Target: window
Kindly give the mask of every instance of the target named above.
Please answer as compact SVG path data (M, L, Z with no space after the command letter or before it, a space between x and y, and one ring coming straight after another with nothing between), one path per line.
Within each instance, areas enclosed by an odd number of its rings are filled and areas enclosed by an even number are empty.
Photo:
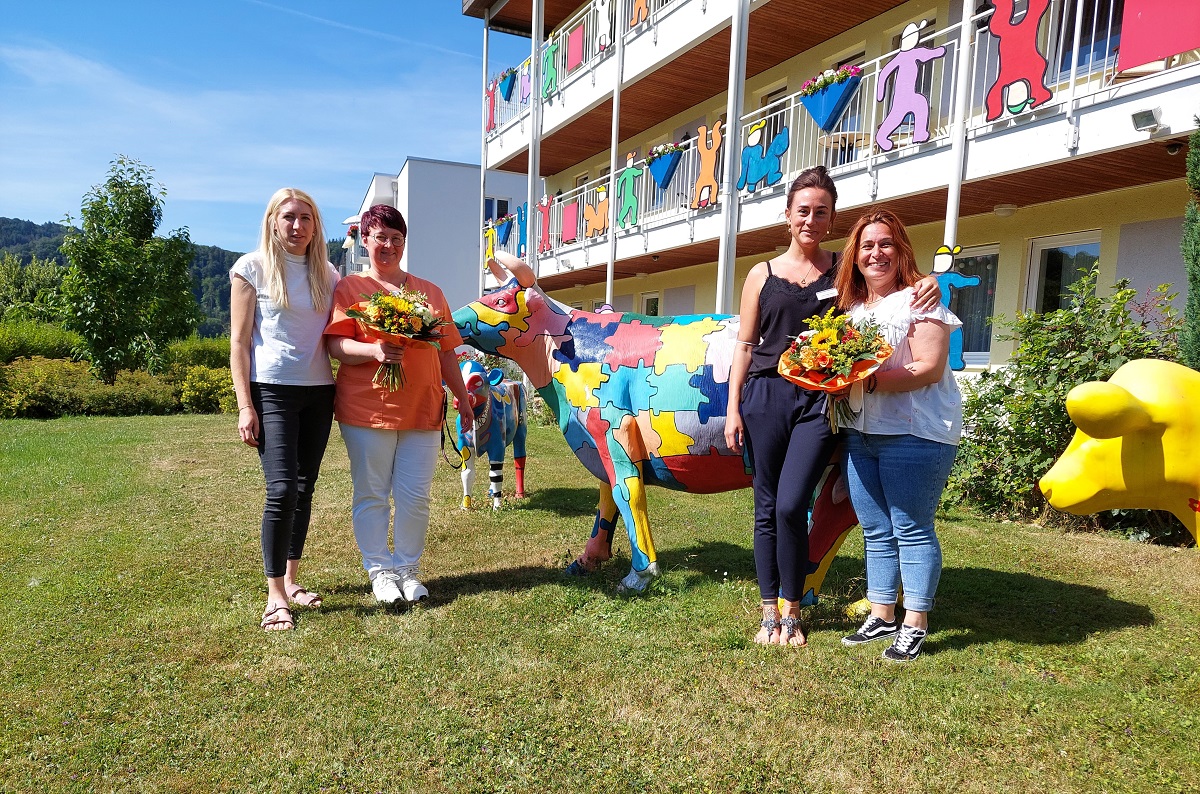
M786 124L785 103L787 96L787 83L760 96L759 106L763 113L759 118L765 119L766 123L763 132L763 142L764 150Z
M1098 264L1100 255L1100 235L1098 231L1094 231L1036 239L1032 242L1026 304L1028 310L1042 313L1056 310L1068 306L1069 286L1079 279L1081 269L1086 272Z
M650 316L659 316L659 306L660 300L659 293L655 292L651 293L642 293L640 301L641 305L641 313Z
M968 279L978 278L980 283L973 285L964 283L962 287L955 286L954 278L943 280L942 288L950 293L949 309L962 321L962 348L964 362L968 365L987 365L989 361L993 309L999 259L998 247L966 249L955 259L953 271Z
M852 162L858 158L860 147L869 152L873 133L866 129L868 108L864 108L864 91L861 86L850 101L833 133L828 135L821 134L820 138L825 149L826 166L831 168ZM860 51L841 58L837 58L828 64L827 68L835 69L843 65L853 64L861 67L866 61L866 51Z
M1080 45L1078 63L1079 73L1083 74L1103 68L1110 58L1114 58L1120 41L1124 0L1067 0L1063 5L1062 18L1061 53L1058 61L1059 79L1068 79L1070 74L1072 50L1074 40L1077 5L1083 4L1080 31Z
M509 213L510 200L506 198L497 198L488 196L484 200L484 218L493 220Z

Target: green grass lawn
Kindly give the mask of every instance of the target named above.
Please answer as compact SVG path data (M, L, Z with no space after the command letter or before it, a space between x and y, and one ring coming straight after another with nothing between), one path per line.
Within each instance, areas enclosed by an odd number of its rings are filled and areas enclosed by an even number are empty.
M812 633L808 649L759 648L750 641L757 625L749 491L699 497L652 489L650 511L664 575L647 596L619 597L615 586L630 564L623 532L616 559L591 579L564 580L559 571L583 546L591 526L596 488L553 429L532 428L527 480L532 498L500 510L459 511L458 474L439 463L426 567L430 604L410 611L382 610L373 600L350 530L348 465L336 430L326 457L302 581L326 597L319 611L300 611L297 631L267 634L257 628L265 597L258 537L263 485L256 455L237 441L233 417L177 416L0 423L0 791L376 792L497 791L966 791L1193 791L1200 788L1200 553L953 514L940 517L946 567L925 656L908 666L882 662L878 643L847 651L838 639L856 624L844 612L864 591L861 535L853 534L830 571L821 605L807 611Z

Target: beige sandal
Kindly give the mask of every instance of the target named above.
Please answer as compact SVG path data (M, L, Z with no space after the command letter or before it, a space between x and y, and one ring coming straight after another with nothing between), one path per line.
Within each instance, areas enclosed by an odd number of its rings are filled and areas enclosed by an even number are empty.
M286 606L278 606L273 609L270 609L265 612L260 623L260 628L267 631L280 631L293 630L295 627L295 621L290 609Z

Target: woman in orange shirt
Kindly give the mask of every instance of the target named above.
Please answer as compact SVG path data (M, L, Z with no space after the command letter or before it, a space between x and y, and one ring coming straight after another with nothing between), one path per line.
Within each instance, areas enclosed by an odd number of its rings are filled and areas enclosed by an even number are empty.
M364 213L359 224L372 266L365 272L343 278L334 291L332 319L325 331L329 353L341 362L336 381L335 413L349 456L353 486L353 529L376 599L383 604L420 601L429 595L417 576L428 527L430 491L436 460L443 403L442 382L446 383L462 406L471 402L462 380L454 348L463 344L442 291L435 284L405 271L400 265L408 229L402 214L389 205L375 205ZM378 291L396 291L402 288L423 292L437 316L451 322L442 328L440 350L424 343L396 345L368 338L345 310ZM380 363L402 363L405 384L394 392L372 382ZM396 509L393 523L394 551L388 548L389 496Z

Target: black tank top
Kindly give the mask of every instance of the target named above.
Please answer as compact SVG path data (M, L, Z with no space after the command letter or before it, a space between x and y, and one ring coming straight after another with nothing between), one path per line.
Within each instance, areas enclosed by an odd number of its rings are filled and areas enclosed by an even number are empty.
M839 254L834 253L831 267L811 283L803 287L774 275L769 261L767 262L768 276L761 289L759 299L759 322L761 341L751 352L750 376L777 376L777 367L779 359L797 335L809 329L805 321L814 316L822 315L836 304L836 294L818 299L817 294L833 290L837 274Z

